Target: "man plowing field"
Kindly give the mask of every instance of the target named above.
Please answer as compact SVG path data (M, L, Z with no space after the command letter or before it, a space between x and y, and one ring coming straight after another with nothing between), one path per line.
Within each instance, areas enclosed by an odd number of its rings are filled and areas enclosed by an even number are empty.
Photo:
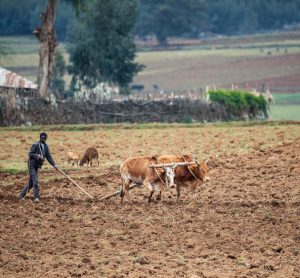
M28 154L29 156L28 162L29 176L29 180L21 192L18 197L21 201L30 190L33 186L34 194L34 202L38 204L40 196L39 194L38 175L38 171L42 166L45 160L46 159L56 170L57 168L56 164L54 161L50 153L49 147L46 143L47 138L47 134L43 132L43 133L40 134L40 140L33 144Z

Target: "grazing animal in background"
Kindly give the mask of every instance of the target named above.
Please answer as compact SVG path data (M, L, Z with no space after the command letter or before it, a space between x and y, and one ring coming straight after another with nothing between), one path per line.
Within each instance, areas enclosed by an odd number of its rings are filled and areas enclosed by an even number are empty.
M150 194L148 198L148 202L150 202L154 191L162 191L164 183L169 187L175 187L174 180L175 175L174 172L174 168L168 167L154 168L149 166L153 165L158 164L158 158L155 156L140 156L138 157L130 157L120 165L120 171L122 182L120 192L121 202L125 201L123 200L125 195L130 203L132 203L129 194L129 187L132 182L138 185L144 185L150 190Z
M209 170L207 164L208 161L201 161L188 166L177 166L175 169L175 180L177 196L177 201L179 200L180 194L180 190L182 186L188 187L194 191L198 184L210 180L208 173ZM163 155L159 157L159 163L165 164L168 163L189 162L193 162L194 160L193 156L189 155L184 155L180 156L174 155ZM160 194L161 196L161 191Z
M79 155L72 152L68 152L67 157L67 161L69 165L71 162L73 167L75 164L79 165L80 159Z
M93 160L97 160L96 161L99 166L99 157L97 149L93 147L88 147L90 148L87 148L79 163L79 166L84 166L86 164L92 166L93 162Z

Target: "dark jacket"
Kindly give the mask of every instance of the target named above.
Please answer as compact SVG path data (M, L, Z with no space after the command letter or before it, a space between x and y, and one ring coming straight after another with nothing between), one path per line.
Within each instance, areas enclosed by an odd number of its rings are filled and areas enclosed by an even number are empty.
M53 159L51 155L48 147L46 143L44 145L42 142L38 141L37 142L33 144L28 154L29 156L29 162L30 166L41 168L43 164L44 161L40 159L38 159L38 155L41 155L48 160L49 163L53 166L56 164ZM43 144L44 148L42 146Z

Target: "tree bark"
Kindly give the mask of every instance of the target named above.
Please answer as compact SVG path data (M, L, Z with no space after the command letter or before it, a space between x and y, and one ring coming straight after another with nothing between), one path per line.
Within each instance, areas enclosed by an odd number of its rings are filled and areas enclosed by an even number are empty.
M52 71L54 60L54 56L56 44L55 32L54 23L55 9L57 0L48 0L46 11L41 15L42 27L35 28L34 33L38 39L40 43L40 49L39 53L40 59L39 63L38 80L38 87L40 96L45 98L49 97L49 88Z
M164 48L168 46L168 41L167 36L160 34L156 34L159 46L163 47Z

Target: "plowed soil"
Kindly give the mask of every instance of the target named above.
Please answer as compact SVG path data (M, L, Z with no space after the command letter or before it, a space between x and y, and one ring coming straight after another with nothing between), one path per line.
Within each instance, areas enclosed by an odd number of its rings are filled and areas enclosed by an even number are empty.
M194 193L184 188L179 204L175 202L174 192L165 190L161 201L146 202L148 193L145 188L134 188L131 193L134 204L119 204L119 198L115 197L104 202L99 202L99 197L118 190L120 179L117 165L105 167L99 166L82 168L81 176L75 178L90 194L96 197L93 202L65 179L57 175L47 180L47 169L41 175L41 202L37 204L32 203L32 191L24 201L17 201L16 196L28 179L25 174L1 174L0 201L1 224L0 229L0 277L300 277L300 140L299 136L261 148L256 147L244 153L226 154L219 147L220 156L212 155L210 159L210 181L199 186ZM203 129L202 133L207 135L206 139L217 137L223 141L222 133ZM233 140L233 145L242 140L242 136ZM251 133L245 129L245 134ZM258 137L256 144L260 142Z

